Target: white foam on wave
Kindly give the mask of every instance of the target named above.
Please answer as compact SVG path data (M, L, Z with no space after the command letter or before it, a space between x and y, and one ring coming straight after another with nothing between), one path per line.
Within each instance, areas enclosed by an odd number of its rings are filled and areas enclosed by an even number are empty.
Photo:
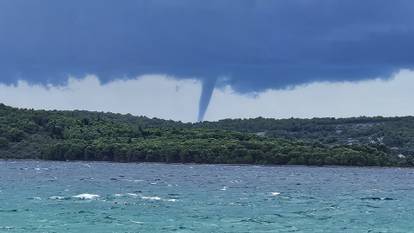
M123 181L132 182L136 183L140 182L144 182L144 180L138 179L123 179Z
M139 194L132 193L128 193L126 194L133 197L137 197L138 195Z
M43 170L47 171L50 169L48 168L37 167L33 169L36 171L40 171Z
M133 223L138 224L144 224L144 222L137 221L129 220Z
M166 199L156 196L141 196L141 199L145 200L158 201L176 202L178 200L176 199Z
M159 201L163 199L157 196L141 196L142 199L147 200L155 200Z
M66 198L62 196L52 196L47 199L54 200L63 200Z
M94 200L99 198L100 196L96 194L92 194L84 193L82 194L81 194L73 196L73 198L77 198L83 200Z
M128 193L124 194L117 194L113 195L116 197L120 197L127 196L135 198L141 198L143 200L156 201L160 201L175 202L179 200L175 199L172 198L170 199L165 199L158 196L145 196L140 194L132 193Z
M225 186L219 190L224 191L228 190L227 189L227 187Z
M271 192L271 196L277 196L281 194L278 192Z

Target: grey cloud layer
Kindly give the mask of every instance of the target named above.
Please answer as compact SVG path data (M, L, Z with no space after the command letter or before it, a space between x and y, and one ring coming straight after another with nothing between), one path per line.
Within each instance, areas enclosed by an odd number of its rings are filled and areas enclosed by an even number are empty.
M67 78L67 74L80 75L87 73L97 74L103 81L149 73L163 73L181 77L215 78L228 75L227 81L240 91L247 91L282 87L317 80L355 80L386 75L400 68L411 68L414 64L414 43L414 2L409 0L371 0L359 1L355 0L273 1L268 0L224 1L217 0L209 1L186 0L180 1L159 0L147 1L126 0L122 1L96 0L83 1L79 0L65 1L41 0L28 1L16 0L12 1L0 1L0 76L2 82L13 82L19 78L37 82L59 82Z
M414 13L414 1L408 0L294 0L260 0L223 1L219 0L182 0L178 1L164 0L87 0L56 1L52 0L0 0L0 83L12 83L21 78L32 83L61 83L66 81L68 75L81 76L87 74L96 74L104 83L119 78L131 78L144 74L166 74L181 78L194 78L203 79L204 86L200 106L201 118L211 96L211 87L217 78L225 76L225 80L218 81L217 85L229 84L238 92L260 91L265 89L278 88L316 81L349 81L389 76L393 72L402 68L413 68L414 64Z

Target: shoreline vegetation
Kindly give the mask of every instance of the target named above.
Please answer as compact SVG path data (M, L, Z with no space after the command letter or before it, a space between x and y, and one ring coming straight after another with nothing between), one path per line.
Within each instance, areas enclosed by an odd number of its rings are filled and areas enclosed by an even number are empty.
M255 167L293 167L322 168L341 168L345 169L350 168L355 168L378 169L413 169L414 166L369 166L347 165L308 165L286 164L281 165L275 164L267 164L229 163L186 163L172 162L168 163L164 162L127 162L107 161L99 160L101 161L93 160L64 160L66 161L58 160L32 159L28 159L22 158L21 159L11 158L8 159L0 158L0 162L8 163L7 162L13 163L22 162L40 162L73 163L78 163L91 165L96 164L107 164L127 164L146 165L144 164L153 165L174 165L178 166L182 165L189 166L210 166L239 167L247 167L251 166Z
M0 159L36 159L66 161L152 162L171 163L262 165L312 165L365 166L410 167L414 165L414 117L363 117L338 119L330 118L300 119L285 119L281 120L261 118L247 119L228 119L214 122L185 123L168 120L110 113L82 111L51 111L13 108L0 103Z

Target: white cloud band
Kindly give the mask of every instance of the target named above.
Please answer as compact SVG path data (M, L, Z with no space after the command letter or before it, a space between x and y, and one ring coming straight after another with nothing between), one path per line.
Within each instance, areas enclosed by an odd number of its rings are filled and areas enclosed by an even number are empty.
M378 79L356 82L318 82L283 90L268 90L254 94L241 94L236 92L229 86L215 88L205 119L210 120L216 120L226 118L245 118L262 116L267 117L282 118L297 117L301 118L316 117L330 117L375 116L379 115L388 116L414 115L414 109L411 104L414 99L414 71L402 70L388 80ZM198 104L201 88L201 82L196 80L179 80L163 75L147 75L128 80L117 80L102 84L96 76L89 75L82 79L69 78L67 85L31 85L24 81L20 81L15 85L0 84L0 101L10 106L40 109L53 109L66 110L81 109L97 111L107 111L185 121L195 121L198 109Z

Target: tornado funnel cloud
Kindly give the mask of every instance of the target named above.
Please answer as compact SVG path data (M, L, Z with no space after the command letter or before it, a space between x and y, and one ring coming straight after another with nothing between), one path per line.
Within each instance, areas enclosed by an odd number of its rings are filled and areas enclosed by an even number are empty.
M213 93L215 86L217 78L211 78L207 79L207 78L202 80L202 89L199 103L198 122L203 121L204 117L206 112Z

